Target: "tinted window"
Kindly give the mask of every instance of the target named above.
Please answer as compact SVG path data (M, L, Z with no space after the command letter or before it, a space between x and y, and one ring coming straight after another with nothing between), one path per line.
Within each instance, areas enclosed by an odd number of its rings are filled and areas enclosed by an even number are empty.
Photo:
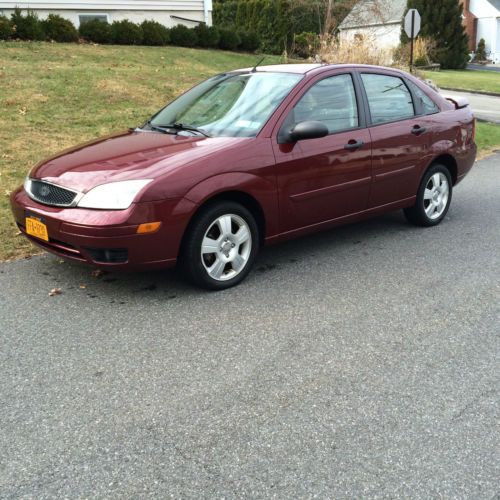
M397 77L375 74L361 74L367 95L372 122L376 124L406 119L414 116L414 108L411 95L403 80Z
M413 83L414 82L409 81L408 83L410 88L413 92L420 104L422 108L424 114L430 114L434 113L439 112L439 108L434 102L420 87Z
M339 75L323 79L316 83L306 92L295 106L287 122L292 125L299 122L311 120L323 122L328 128L331 133L358 127L358 113L355 92L351 75Z

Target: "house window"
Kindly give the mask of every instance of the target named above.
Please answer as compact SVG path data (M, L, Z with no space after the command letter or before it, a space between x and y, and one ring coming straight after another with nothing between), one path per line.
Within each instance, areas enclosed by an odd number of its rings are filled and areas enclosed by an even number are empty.
M104 13L95 13L90 14L81 14L77 17L79 17L79 23L80 25L86 22L93 20L98 20L104 22L109 22L109 18L108 14Z

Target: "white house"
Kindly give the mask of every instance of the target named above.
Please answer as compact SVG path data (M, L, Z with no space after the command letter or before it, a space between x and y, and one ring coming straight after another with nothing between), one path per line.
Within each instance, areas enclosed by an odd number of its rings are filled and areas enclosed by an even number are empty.
M351 41L357 39L364 39L376 43L377 48L386 49L392 49L398 46L400 42L401 27L402 19L407 7L407 0L361 0L356 3L351 11L342 22L339 26L339 36L341 41Z
M475 47L482 37L486 43L486 50L488 57L496 63L500 63L500 0L471 0L468 2L468 10L474 16L473 23L473 36L475 33Z
M340 40L353 40L357 38L364 38L375 43L377 48L386 49L393 49L399 45L402 26L402 20L407 8L407 0L359 0L351 11L339 26ZM469 37L470 42L469 49L473 52L481 38L485 39L488 57L496 63L500 63L500 0L460 0L464 8L463 23Z
M44 18L50 13L58 14L72 21L77 28L82 21L97 18L110 22L126 19L139 23L145 20L153 19L169 27L179 24L184 24L188 26L194 26L202 22L212 25L212 0L81 0L77 1L59 0L24 0L6 1L0 0L0 14L9 16L17 6L22 9L30 9L37 13L40 18Z

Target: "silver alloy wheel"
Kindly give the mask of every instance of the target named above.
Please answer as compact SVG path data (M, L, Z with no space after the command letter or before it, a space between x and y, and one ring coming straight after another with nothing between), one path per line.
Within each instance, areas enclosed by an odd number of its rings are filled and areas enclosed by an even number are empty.
M252 238L250 228L246 221L240 216L233 214L226 214L219 217L211 223L203 238L201 248L201 259L202 263L210 277L218 281L226 281L231 279L238 275L245 267L249 259L252 248Z
M438 219L443 213L447 206L449 195L449 185L447 177L441 172L437 172L430 177L426 186L424 193L424 209L428 218L432 220Z

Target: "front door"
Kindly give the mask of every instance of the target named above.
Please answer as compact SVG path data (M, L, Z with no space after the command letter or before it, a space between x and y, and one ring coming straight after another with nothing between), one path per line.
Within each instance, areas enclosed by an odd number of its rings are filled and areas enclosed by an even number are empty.
M329 133L326 137L282 144L276 139L273 144L276 160L277 181L279 190L280 212L283 232L294 230L362 211L366 208L370 189L371 177L371 143L369 133L360 117L359 106L352 75L347 73L325 77L315 81L292 103L280 128L289 130L297 123L311 120L323 122L328 128Z

